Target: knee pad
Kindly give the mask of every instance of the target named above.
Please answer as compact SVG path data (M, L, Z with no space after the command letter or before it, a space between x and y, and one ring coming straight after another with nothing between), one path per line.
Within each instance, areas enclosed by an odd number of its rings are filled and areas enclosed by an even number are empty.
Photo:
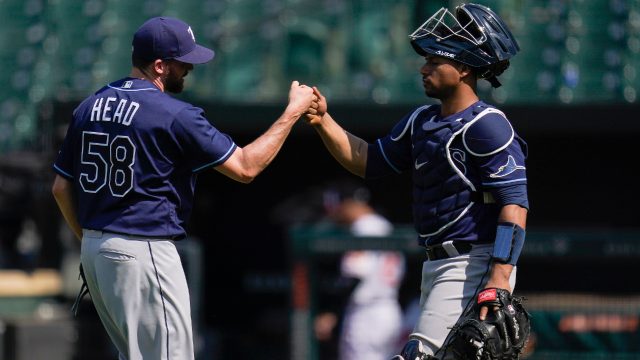
M430 355L429 355L424 352L424 347L422 343L419 339L410 339L405 345L402 350L400 355L395 356L390 360L423 360L436 359Z

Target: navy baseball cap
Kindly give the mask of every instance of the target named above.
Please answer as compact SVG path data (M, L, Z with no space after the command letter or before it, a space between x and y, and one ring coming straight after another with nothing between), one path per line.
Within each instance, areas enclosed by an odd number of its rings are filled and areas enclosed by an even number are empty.
M201 64L210 61L214 56L214 51L197 44L192 30L190 26L184 22L178 19L169 17L155 17L148 20L138 29L134 35L132 43L134 56L146 60L165 59L174 59L185 63L196 64Z

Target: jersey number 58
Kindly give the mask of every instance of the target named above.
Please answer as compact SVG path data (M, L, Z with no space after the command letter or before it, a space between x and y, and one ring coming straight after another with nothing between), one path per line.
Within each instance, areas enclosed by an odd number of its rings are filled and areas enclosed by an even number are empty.
M133 188L133 166L135 159L135 146L128 136L119 135L114 137L110 142L109 134L97 132L84 131L82 135L81 170L79 182L83 190L90 193L97 193L108 183L111 194L117 197L122 197Z

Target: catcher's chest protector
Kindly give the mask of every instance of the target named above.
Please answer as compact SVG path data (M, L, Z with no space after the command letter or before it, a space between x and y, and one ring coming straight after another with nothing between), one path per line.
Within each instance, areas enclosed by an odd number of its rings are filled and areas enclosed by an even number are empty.
M451 117L439 120L440 106L431 106L419 113L412 125L412 155L414 163L413 170L413 213L417 230L424 240L428 241L430 237L438 234L448 227L454 224L463 211L467 211L472 204L472 194L475 189L468 179L473 178L473 168L467 165L471 155L466 152L462 142L461 134L466 124L473 120L486 106L478 106L461 118Z

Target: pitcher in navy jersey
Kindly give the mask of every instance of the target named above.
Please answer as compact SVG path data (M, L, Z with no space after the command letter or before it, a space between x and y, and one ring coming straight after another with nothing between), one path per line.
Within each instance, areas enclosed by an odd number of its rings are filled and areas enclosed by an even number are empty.
M81 261L87 287L102 322L122 359L193 359L194 355L188 290L185 275L173 241L186 237L185 224L191 212L197 173L212 168L239 182L249 183L272 162L297 119L310 108L315 97L311 88L293 81L289 93L289 103L283 113L263 135L244 147L237 146L230 136L211 126L201 109L166 94L182 92L184 80L195 64L207 63L215 56L213 51L197 44L191 26L176 18L158 17L146 21L133 36L132 69L130 76L107 85L83 101L75 110L60 152L53 166L56 173L52 191L64 218L78 238L82 238Z
M512 291L515 285L516 264L524 242L528 203L525 161L527 151L526 144L516 133L503 112L479 99L476 90L478 79L486 79L495 87L501 86L497 78L509 65L509 59L519 51L517 42L503 21L491 9L475 4L462 4L452 13L442 7L409 37L416 52L426 59L420 71L426 95L439 100L440 104L419 106L398 122L387 135L370 144L343 129L328 113L326 99L316 90L320 105L307 113L308 121L318 132L327 148L340 164L353 173L364 178L373 178L396 173L411 172L413 181L413 216L419 244L425 248L427 261L423 262L419 319L406 344L394 360L452 359L452 354L447 349L447 340L451 330L465 311L471 308L479 293L486 288L500 288ZM479 316L484 319L491 310L484 307Z

